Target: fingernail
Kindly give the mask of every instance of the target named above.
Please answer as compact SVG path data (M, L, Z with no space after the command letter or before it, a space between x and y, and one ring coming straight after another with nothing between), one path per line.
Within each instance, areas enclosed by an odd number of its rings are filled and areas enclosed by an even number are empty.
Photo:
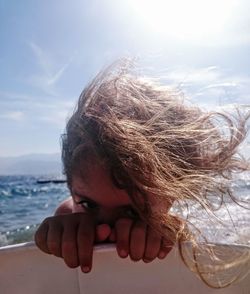
M127 257L128 253L127 255L127 252L123 249L118 252L120 252L120 256L124 258Z
M88 266L81 266L81 268L82 272L87 273L91 270L90 269Z

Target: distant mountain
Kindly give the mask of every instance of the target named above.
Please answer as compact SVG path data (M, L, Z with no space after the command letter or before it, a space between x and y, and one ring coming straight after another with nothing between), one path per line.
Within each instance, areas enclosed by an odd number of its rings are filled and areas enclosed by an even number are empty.
M62 175L62 169L61 156L59 152L54 154L31 154L15 157L0 157L0 175L44 175L53 174ZM240 153L248 159L250 156L250 143L249 141L240 148Z
M31 175L62 174L62 169L61 158L59 152L54 154L30 154L21 156L13 157L0 157L0 175Z

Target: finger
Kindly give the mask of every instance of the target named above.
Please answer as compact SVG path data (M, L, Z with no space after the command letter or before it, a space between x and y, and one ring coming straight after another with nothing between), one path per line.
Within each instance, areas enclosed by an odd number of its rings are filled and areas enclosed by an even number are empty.
M78 249L78 255L79 263L81 267L82 271L86 273L90 271L92 267L93 249L95 234L95 228L94 221L92 221L89 217L87 220L83 221L80 222L78 229L77 239Z
M129 252L129 248L130 242L129 243L130 237L130 231L132 226L133 220L126 218L122 218L118 220L117 221L115 225L116 242L116 246L118 254L120 257L125 258L128 256Z
M162 238L161 243L161 248L158 254L158 258L160 259L164 259L166 257L173 247L173 242L172 242L169 240L164 239L166 238Z
M146 242L145 252L144 254L143 261L147 263L153 261L158 255L161 248L161 239L162 239L157 232L155 232L152 228L148 227L147 231Z
M116 242L116 234L115 229L112 229L110 234L109 237L109 241L112 242Z
M47 237L47 244L49 252L54 255L58 257L62 257L61 247L62 229L61 225L58 224L54 222L51 222L48 230Z
M144 255L145 250L146 236L147 226L144 222L140 221L136 221L133 225L130 235L130 256L133 261L138 261L142 259Z
M68 267L73 268L77 267L79 264L78 258L77 241L77 228L78 228L77 224L72 225L74 224L69 225L65 224L63 233L62 242L62 256L64 260Z
M98 242L102 242L106 240L109 236L111 233L111 229L109 225L107 224L100 224L102 225L97 225L96 228L95 241Z
M47 235L49 227L49 225L48 223L44 221L39 227L35 234L35 238L34 236L35 242L36 244L39 249L48 254L50 254L50 252L47 245Z

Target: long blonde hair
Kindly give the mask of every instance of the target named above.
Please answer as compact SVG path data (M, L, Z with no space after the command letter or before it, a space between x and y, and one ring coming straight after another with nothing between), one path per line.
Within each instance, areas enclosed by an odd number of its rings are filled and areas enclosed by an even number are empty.
M103 71L86 87L80 96L76 110L67 123L66 132L62 139L62 157L69 187L71 186L72 175L81 169L80 162L87 161L93 155L106 163L115 186L126 189L141 218L172 243L178 242L183 261L188 265L182 249L182 241L191 241L193 248L199 248L197 231L188 228L190 221L180 214L176 215L168 209L171 204L183 208L197 203L209 213L213 212L215 198L223 204L223 197L227 194L235 200L230 188L230 182L234 172L239 172L249 169L249 163L236 153L240 144L246 136L246 127L250 114L237 110L234 115L216 112L205 112L195 106L185 104L183 96L180 92L160 85L154 81L139 77L131 70L131 66L124 62L120 62ZM161 204L161 209L154 209L152 202ZM204 281L206 280L197 268L191 267L194 271L198 272ZM211 286L217 287L211 283L207 282Z

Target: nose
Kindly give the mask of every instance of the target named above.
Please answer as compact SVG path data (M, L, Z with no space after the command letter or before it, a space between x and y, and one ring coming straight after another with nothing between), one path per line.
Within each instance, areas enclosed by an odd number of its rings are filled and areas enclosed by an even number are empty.
M119 216L119 212L114 208L101 208L98 212L97 217L96 215L96 220L97 224L108 224L112 227L113 227L115 223Z

